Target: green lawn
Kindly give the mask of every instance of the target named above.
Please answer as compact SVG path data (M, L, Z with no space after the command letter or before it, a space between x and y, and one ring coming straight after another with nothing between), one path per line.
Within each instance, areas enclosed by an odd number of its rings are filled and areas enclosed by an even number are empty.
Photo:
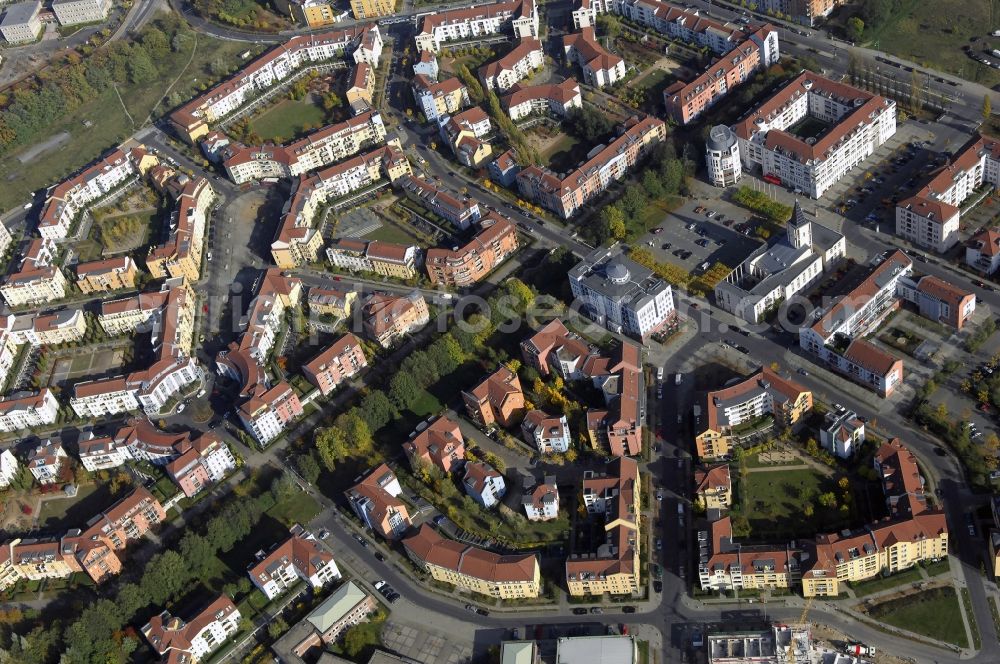
M992 9L993 2L970 2L966 0L939 0L935 2L909 0L878 33L864 35L862 39L870 45L877 41L879 49L913 61L921 65L959 75L990 87L1000 82L1000 71L972 60L960 49L967 45L979 52L990 40L970 44L970 38L986 36L997 20ZM908 78L909 74L901 72L899 76Z
M113 501L105 487L95 483L80 485L77 494L74 498L53 498L43 502L38 514L39 521L45 528L53 528L72 525L79 525L101 510L110 506ZM64 495L60 493L51 495Z
M365 236L365 239L411 245L418 240L404 229L383 219L381 227L370 233Z
M871 580L853 584L851 586L855 593L860 597L891 589L900 586L912 583L919 582L922 578L918 568L911 568L904 571L884 578L880 577Z
M566 172L577 166L584 160L589 149L593 147L584 144L570 134L563 132L543 150L539 154L542 162L555 172Z
M785 470L770 472L749 472L745 482L741 482L740 498L744 515L749 519L754 538L779 536L784 537L813 536L818 530L829 531L840 529L845 525L836 513L816 505L816 499L820 494L830 491L838 493L832 479L810 468ZM807 500L815 505L815 514L811 517L806 517L803 512L803 505Z
M963 648L967 647L968 643L957 595L952 587L937 588L876 605L869 612L871 616L887 624L935 639L951 643Z
M173 89L186 98L212 79L208 72L208 65L215 60L238 62L240 54L247 49L247 43L219 40L198 34L197 45L192 38L180 52L171 52L172 66L163 67L164 74L143 85L126 85L118 87L121 97L127 101L128 110L136 124L129 120L115 91L110 88L87 103L64 114L63 123L49 127L48 135L52 136L62 131L69 132L71 138L55 149L41 153L24 164L15 157L32 146L0 158L0 211L6 211L27 201L31 192L58 182L113 148L134 132L157 105L166 89L181 72L185 72ZM183 69L193 53L194 57L187 71ZM166 112L161 107L153 116Z
M937 562L926 565L925 570L929 576L938 576L950 572L950 561L946 558Z
M325 121L325 114L320 107L308 99L300 101L286 99L279 102L263 113L253 118L250 128L265 141L285 142L294 138L303 133L306 127L323 125Z
M268 510L267 514L288 527L296 523L306 525L322 510L317 501L305 492L298 492L294 497L275 506Z

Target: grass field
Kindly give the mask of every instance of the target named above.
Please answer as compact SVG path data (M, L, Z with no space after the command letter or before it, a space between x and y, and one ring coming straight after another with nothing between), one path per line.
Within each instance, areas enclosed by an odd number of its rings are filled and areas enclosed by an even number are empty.
M260 115L253 118L251 125L252 130L266 141L284 142L295 138L304 132L305 127L322 125L326 116L321 108L308 99L297 101L289 99L282 100Z
M60 146L21 163L16 155L31 149L31 145L15 154L7 155L0 160L0 212L25 203L33 191L58 182L116 146L133 133L157 106L166 89L180 73L184 72L174 89L186 99L211 78L207 73L208 64L216 60L239 62L239 54L248 49L246 43L217 40L199 34L196 42L192 39L182 51L171 55L176 61L174 67L164 67L165 74L146 84L121 86L119 90L122 98L128 100L128 110L133 120L129 120L115 90L109 89L91 101L66 114L61 124L50 127L50 136L66 130L71 137ZM185 71L185 65L194 53L193 59Z
M576 138L566 133L561 133L558 138L550 142L544 150L540 150L539 157L552 170L558 173L568 171L581 163L585 157L591 146L584 145Z
M884 578L880 577L871 580L858 583L852 583L851 586L855 593L860 597L891 589L903 585L918 582L922 579L920 572L917 568L912 568Z
M807 499L813 503L820 494L837 489L831 479L810 468L782 470L774 472L749 472L740 492L744 515L749 519L755 537L778 535L791 537L812 535L819 530L834 530L838 525L822 517L818 506L813 517L805 517L802 507Z
M961 50L974 36L982 39L971 47L980 50L985 46L1000 48L1000 39L985 39L994 23L997 4L994 0L975 2L964 0L939 0L935 2L909 0L881 30L870 34L866 33L863 39L870 45L877 41L879 49L913 61L921 65L959 75L990 87L1000 82L1000 71L972 60Z
M417 241L416 237L406 232L406 230L394 224L388 222L383 219L381 227L370 233L365 236L366 239L403 244L412 244Z
M957 596L953 587L943 587L881 603L872 608L869 613L873 617L890 625L932 638L951 643L963 648L968 647L968 642Z

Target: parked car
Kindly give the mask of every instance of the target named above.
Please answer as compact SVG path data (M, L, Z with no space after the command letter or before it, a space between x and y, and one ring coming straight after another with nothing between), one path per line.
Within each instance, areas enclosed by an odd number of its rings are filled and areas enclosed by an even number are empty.
M573 609L573 614L578 615L583 615L587 614L587 609L580 607Z
M600 607L593 607L590 609L590 613L596 615L603 614L603 609Z

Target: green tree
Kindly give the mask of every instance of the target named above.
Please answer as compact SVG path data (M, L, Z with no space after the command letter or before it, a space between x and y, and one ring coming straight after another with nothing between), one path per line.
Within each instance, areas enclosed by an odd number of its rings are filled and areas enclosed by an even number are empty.
M374 440L371 431L358 408L352 408L351 410L338 416L334 422L334 427L342 432L349 449L358 454L365 454L373 448Z
M832 492L825 492L818 497L818 501L821 506L828 508L833 509L837 507L837 500L836 495Z
M625 215L619 206L613 204L605 207L601 212L601 217L604 230L607 238L617 241L623 240L626 237L627 231L625 223Z
M373 390L364 397L360 405L360 413L371 431L377 431L386 425L396 416L397 412L392 403L382 390ZM434 360L441 366L438 357L433 356Z
M335 428L325 428L318 430L314 438L314 442L320 461L329 472L335 469L337 462L346 457L348 449L344 432Z
M991 103L991 99L989 93L985 93L983 98L982 107L982 114L984 121L988 122L990 119L992 114Z
M604 35L608 38L609 42L613 43L621 33L622 29L622 25L620 19L615 15L603 13L597 17L597 26Z
M134 84L141 84L149 82L156 78L157 73L152 61L147 53L142 48L133 48L127 65L129 81Z
M416 382L413 376L405 372L401 372L394 375L390 382L389 399L398 411L403 411L407 410L417 397L421 389Z
M853 16L847 20L846 27L846 34L849 41L856 42L860 42L864 32L865 24L862 19L856 16Z
M321 474L321 469L319 464L314 456L310 451L299 455L295 459L296 470L305 481L311 484L316 484Z

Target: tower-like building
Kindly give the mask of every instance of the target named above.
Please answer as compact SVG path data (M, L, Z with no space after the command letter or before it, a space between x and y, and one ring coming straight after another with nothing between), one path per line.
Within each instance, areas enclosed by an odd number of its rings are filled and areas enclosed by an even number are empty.
M794 249L807 248L812 248L813 244L812 231L812 225L810 221L806 216L796 198L793 213L786 227L787 237L789 243Z
M706 145L706 165L710 182L715 186L725 187L738 183L742 176L742 166L740 156L738 140L735 134L727 125L717 125L710 130Z

